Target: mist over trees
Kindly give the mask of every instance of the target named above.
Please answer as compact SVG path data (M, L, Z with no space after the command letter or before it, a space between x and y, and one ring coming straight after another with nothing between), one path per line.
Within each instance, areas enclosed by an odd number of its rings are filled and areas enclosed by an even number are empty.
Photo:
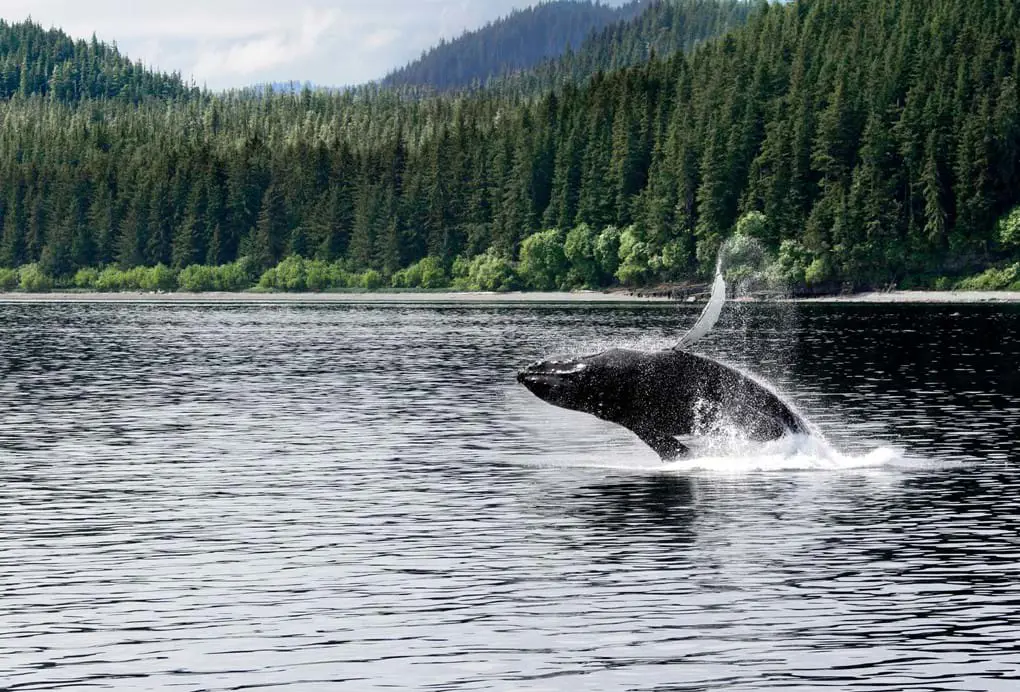
M138 74L87 44L50 65L49 86L10 92L0 103L0 264L67 283L87 268L166 267L178 277L191 266L239 267L251 281L281 282L311 275L323 286L446 283L490 288L632 285L705 277L721 243L749 213L756 216L744 226L802 283L846 282L861 286L924 282L994 269L1000 282L1020 256L1015 209L1020 203L1020 10L1012 0L805 0L787 5L758 4L743 25L691 51L592 76L579 87L568 82L552 90L498 89L430 96L377 86L340 93L198 92L171 76ZM28 46L13 63L4 51L0 65L35 64L66 40L31 24L0 25L0 46ZM68 72L78 75L69 90L56 87ZM107 93L114 74L135 75Z

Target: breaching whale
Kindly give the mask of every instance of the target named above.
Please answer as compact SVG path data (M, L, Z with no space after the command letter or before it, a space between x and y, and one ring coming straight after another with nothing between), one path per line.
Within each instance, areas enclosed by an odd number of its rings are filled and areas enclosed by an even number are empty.
M543 361L529 366L519 373L518 381L544 401L559 407L587 413L629 429L665 460L673 460L687 453L688 449L677 437L709 433L722 427L735 428L750 440L763 441L777 439L788 433L807 432L807 424L774 393L743 374L714 360L684 350L710 331L721 312L726 290L721 273L717 273L711 300L696 324L674 348L653 352L615 349L584 357Z

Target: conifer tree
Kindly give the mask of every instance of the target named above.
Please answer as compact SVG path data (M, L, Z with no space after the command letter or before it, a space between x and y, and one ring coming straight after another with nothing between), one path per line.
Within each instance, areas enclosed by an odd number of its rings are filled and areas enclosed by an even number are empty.
M287 222L282 198L277 190L276 186L271 184L265 191L252 240L251 255L256 265L265 268L273 266L283 258L287 240Z

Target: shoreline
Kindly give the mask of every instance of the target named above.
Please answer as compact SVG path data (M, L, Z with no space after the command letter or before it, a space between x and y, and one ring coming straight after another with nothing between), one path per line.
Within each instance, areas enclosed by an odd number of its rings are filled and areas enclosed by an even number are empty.
M888 292L872 292L857 294L798 298L789 302L830 304L841 303L892 304L982 304L986 303L1001 304L1020 303L1020 292L1016 291L892 291Z
M43 293L0 293L0 304L31 303L76 303L236 304L427 304L434 303L473 304L496 303L502 304L557 303L590 304L633 303L662 304L666 303L691 304L662 296L648 296L626 292L522 292L500 293L472 292L419 292L397 293L393 292L259 293L254 292L164 293L124 292L65 292ZM745 299L741 302L765 302L819 304L1020 304L1020 291L990 292L962 291L893 291L800 298L783 298L762 301Z
M52 303L61 302L104 303L152 303L185 304L218 303L269 304L378 304L396 303L413 304L446 303L663 303L677 302L664 297L640 296L627 293L608 293L588 291L574 292L521 292L499 293L475 292L344 292L260 293L256 292L158 293L134 292L65 292L43 293L0 293L0 303Z

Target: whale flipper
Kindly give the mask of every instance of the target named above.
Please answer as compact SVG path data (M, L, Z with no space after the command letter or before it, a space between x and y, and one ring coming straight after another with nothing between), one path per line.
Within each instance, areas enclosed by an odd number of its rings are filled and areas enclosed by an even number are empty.
M672 461L688 454L690 450L671 435L653 430L641 430L639 431L634 431L637 436L654 451L658 454L663 461Z
M713 327L719 318L726 300L726 284L720 267L717 271L712 290L711 296L708 304L695 324L681 339L675 347L677 349L685 349L704 337Z

